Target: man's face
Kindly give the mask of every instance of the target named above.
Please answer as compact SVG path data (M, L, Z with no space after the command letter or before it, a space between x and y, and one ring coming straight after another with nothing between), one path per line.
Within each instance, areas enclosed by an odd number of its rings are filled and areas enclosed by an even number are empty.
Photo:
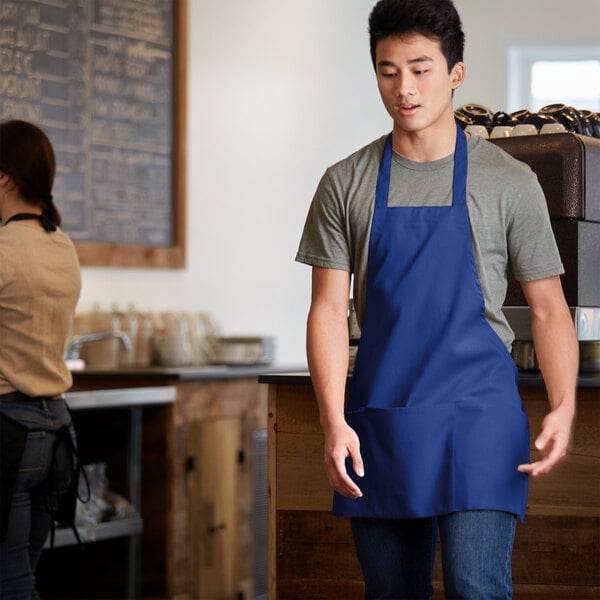
M442 53L439 41L414 33L399 37L394 36L384 38L376 44L376 72L379 91L386 109L394 121L394 128L407 132L418 132L433 126L453 111L452 104L452 92L461 85L464 78L464 63L457 63L448 74L447 60Z

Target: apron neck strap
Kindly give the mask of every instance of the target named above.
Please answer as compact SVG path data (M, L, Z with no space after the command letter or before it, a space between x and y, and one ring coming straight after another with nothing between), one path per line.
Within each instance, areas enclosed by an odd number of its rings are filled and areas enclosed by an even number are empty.
M454 156L453 179L453 206L466 205L466 190L468 163L467 141L464 133L457 120L456 122L456 136ZM389 191L391 174L392 152L392 132L386 138L377 180L377 185L376 202L381 208L387 206Z
M454 157L453 180L453 206L466 205L467 174L468 170L468 156L466 135L456 120L456 137Z
M391 173L392 151L392 133L389 133L385 142L377 179L376 190L376 208L385 209L387 205L389 193Z
M49 232L56 231L56 226L47 219L44 214L26 213L17 213L8 219L2 224L6 225L12 221L33 220L37 220L41 222L45 230Z

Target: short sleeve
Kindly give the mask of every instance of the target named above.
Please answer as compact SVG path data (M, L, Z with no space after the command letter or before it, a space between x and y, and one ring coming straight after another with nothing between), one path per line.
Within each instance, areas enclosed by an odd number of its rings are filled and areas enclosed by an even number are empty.
M330 170L327 170L320 181L310 206L296 257L296 261L314 266L337 269L348 271L352 271L352 261L346 223L346 210L342 196L333 183Z
M551 226L547 205L543 192L535 175L523 180L509 216L508 231L508 247L511 266L515 278L519 281L532 281L563 274L564 270Z

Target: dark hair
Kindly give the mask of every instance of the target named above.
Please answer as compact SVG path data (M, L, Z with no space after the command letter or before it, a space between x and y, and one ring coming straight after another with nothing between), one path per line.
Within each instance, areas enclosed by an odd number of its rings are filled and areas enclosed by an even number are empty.
M447 61L449 73L456 63L463 60L464 43L465 39L460 18L457 12L452 0L380 0L373 9L369 18L370 49L373 64L376 68L376 45L381 39L392 36L400 36L411 33L418 33L430 38L439 39L441 50Z
M33 204L41 203L43 216L47 222L55 227L60 225L61 221L60 214L54 204L52 197L52 190L55 174L55 154L51 143L46 134L38 127L31 123L19 120L11 120L0 123L0 171L9 176L18 188L22 197Z

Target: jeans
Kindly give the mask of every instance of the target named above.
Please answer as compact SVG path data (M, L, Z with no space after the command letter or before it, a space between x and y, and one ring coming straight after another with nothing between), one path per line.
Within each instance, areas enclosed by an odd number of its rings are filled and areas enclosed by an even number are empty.
M352 518L351 523L358 558L365 582L365 596L367 600L383 599L394 600L427 600L433 595L432 581L438 531L440 537L445 598L471 600L510 600L512 596L511 558L516 524L516 515L499 511L475 510L454 513L428 519L398 519Z
M70 464L71 446L65 443L56 445L57 431L69 425L71 418L64 400L35 400L2 402L0 396L0 412L31 429L28 433L12 497L6 538L0 545L0 599L5 600L29 600L39 598L35 588L35 569L52 524L51 511L55 510L59 500L68 486L71 477ZM74 432L71 427L70 434L74 441Z

